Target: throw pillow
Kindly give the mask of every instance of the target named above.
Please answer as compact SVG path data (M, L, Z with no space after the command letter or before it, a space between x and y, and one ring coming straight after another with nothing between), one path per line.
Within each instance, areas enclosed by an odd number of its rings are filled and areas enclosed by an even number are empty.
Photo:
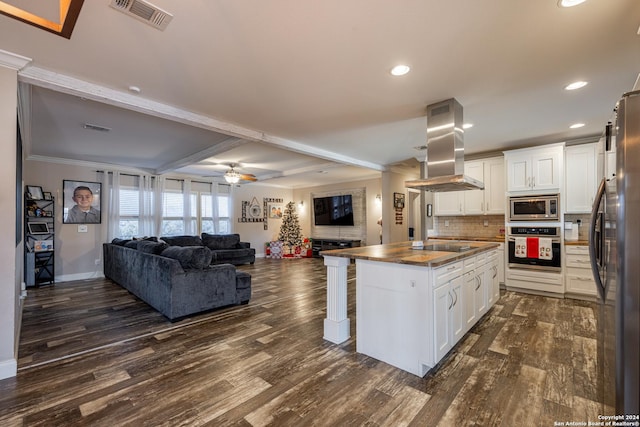
M207 247L201 246L170 246L163 251L162 251L161 255L169 258L175 259L179 262L183 269L203 269L208 267L212 258L212 253Z
M145 240L140 240L138 243L137 249L142 252L148 253L156 255L160 255L163 251L165 249L169 247L169 245L163 242L157 242Z
M198 236L191 236L185 235L187 236L163 236L159 238L166 243L171 246L203 246L202 239Z
M125 246L126 243L132 240L128 239L126 239L114 238L111 243L115 245L121 246Z
M201 233L203 245L212 250L227 249L235 249L240 247L240 238L239 234L224 234L216 235L205 233Z
M138 246L138 245L140 241L134 240L130 240L124 244L125 247L135 249L137 250Z

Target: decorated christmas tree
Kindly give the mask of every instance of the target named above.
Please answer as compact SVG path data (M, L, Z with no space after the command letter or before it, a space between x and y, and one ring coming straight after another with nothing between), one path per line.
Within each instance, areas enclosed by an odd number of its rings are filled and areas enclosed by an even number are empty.
M286 206L283 214L281 226L278 238L278 240L283 242L293 248L302 245L302 233L294 203L290 201Z

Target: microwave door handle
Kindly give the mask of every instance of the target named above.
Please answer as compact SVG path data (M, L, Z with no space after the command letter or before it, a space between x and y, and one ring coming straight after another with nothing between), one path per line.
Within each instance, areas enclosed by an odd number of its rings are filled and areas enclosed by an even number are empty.
M606 178L602 178L596 194L595 200L592 207L591 220L589 231L589 252L592 272L593 274L599 296L603 301L605 298L604 285L603 285L600 274L599 261L603 254L596 252L596 248L602 248L603 246L604 233L596 233L597 222L602 223L603 217L598 222L599 214L599 206L605 194L606 184Z

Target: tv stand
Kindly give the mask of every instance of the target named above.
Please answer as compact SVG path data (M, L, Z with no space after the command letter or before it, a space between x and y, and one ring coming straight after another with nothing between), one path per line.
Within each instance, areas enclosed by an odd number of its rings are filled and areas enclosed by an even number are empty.
M343 249L361 246L361 240L332 239L320 238L312 238L312 249L313 257L320 257L320 252L323 251L337 249Z

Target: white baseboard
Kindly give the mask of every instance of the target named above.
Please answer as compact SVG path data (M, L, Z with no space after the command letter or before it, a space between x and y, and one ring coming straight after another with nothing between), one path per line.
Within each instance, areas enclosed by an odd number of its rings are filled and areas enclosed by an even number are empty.
M3 361L0 361L0 380L17 376L17 360L14 358Z
M102 271L98 272L79 273L66 275L55 276L55 282L64 282L82 280L101 278L104 278L104 275Z

